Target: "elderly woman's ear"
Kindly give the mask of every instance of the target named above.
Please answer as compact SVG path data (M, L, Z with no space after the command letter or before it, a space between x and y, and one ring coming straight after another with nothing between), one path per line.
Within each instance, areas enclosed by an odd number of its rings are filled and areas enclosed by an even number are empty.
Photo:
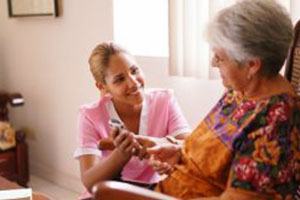
M258 75L260 70L261 70L262 66L262 62L260 58L256 57L255 57L251 59L250 59L247 64L248 66L246 67L249 67L249 70L248 77L246 78L250 79L254 76Z

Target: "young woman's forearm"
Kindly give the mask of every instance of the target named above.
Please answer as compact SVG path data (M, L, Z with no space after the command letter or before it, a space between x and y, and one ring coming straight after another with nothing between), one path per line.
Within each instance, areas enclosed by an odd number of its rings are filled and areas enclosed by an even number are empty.
M124 154L116 148L107 158L102 161L101 161L96 164L85 170L81 173L81 178L84 185L90 192L93 186L93 185L101 181L108 180L115 178L123 168L129 160L131 158L128 156L124 156Z

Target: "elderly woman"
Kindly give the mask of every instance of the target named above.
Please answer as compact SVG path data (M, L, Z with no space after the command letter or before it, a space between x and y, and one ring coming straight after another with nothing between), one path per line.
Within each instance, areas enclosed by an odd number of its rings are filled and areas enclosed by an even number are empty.
M212 65L220 70L223 85L228 89L215 106L190 136L187 137L182 147L174 145L156 146L147 150L155 160L151 161L156 170L164 171L173 168L168 177L157 185L156 190L175 197L184 199L206 197L205 199L293 199L300 177L299 171L300 145L299 140L300 114L295 92L287 80L279 74L284 62L293 36L292 31L292 23L285 9L273 0L243 0L221 11L208 26L208 41L213 51Z

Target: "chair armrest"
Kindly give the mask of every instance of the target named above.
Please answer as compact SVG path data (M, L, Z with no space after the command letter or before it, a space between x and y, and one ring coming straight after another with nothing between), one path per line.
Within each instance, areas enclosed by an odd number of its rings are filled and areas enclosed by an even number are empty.
M92 188L92 192L95 200L121 200L119 199L126 200L163 200L161 199L168 200L179 200L170 196L166 195L146 189L140 187L125 183L113 181L105 181L97 184Z

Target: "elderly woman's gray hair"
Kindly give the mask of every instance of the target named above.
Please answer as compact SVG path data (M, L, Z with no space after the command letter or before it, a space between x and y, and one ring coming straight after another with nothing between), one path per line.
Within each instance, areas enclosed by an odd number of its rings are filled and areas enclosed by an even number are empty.
M280 5L274 0L241 0L235 4L221 11L212 21L208 26L206 38L212 48L222 48L233 59L240 63L247 61L252 58L256 57L260 58L263 64L263 67L260 71L260 75L272 77L278 74L285 61L293 36L293 28L291 20L288 13L285 8Z

